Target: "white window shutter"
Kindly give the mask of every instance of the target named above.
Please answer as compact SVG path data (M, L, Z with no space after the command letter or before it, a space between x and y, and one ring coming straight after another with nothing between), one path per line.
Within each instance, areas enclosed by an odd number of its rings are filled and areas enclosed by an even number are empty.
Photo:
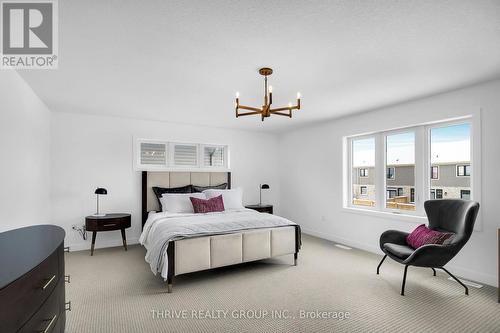
M174 166L192 166L196 167L198 164L198 154L197 145L180 144L174 144Z
M225 165L225 147L215 146L205 146L203 152L204 167L224 167Z
M140 145L140 161L141 165L148 165L165 166L167 162L167 145L164 143L150 143L142 142Z

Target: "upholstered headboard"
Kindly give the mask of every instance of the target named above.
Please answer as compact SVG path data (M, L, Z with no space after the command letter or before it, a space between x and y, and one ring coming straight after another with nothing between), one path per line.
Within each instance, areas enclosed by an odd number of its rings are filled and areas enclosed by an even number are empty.
M152 189L155 186L168 188L173 187L179 187L189 185L205 186L218 185L224 183L228 183L228 188L231 188L231 172L169 172L147 171L142 171L142 226L144 226L148 216L148 212L153 211L160 211L158 201Z

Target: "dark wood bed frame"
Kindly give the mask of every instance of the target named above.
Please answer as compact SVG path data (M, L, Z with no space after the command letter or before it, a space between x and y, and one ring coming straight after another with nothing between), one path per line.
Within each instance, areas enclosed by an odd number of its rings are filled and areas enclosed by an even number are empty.
M175 251L174 242L169 242L167 249L168 266L167 287L167 292L170 293L172 292L173 279L175 275ZM148 217L147 204L147 181L148 171L143 171L142 174L142 229ZM296 243L295 247L296 249L294 255L294 265L296 265L299 251L301 246L301 230L298 224L295 229ZM227 172L227 177L228 189L231 189L231 172Z

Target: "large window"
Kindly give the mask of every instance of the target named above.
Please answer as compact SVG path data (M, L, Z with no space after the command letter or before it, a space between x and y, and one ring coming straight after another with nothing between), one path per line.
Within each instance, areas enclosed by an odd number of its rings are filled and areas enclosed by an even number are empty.
M423 202L430 199L439 199L456 198L468 200L475 198L476 187L471 186L475 178L472 157L472 118L461 121L436 123L376 133L359 137L346 138L348 162L349 170L347 188L351 200L344 200L347 206L397 213L424 215Z
M357 206L373 207L375 204L375 185L374 181L375 149L375 142L374 138L360 138L351 140L351 153L352 157L351 166L351 176L352 174L351 189L352 197L351 204Z

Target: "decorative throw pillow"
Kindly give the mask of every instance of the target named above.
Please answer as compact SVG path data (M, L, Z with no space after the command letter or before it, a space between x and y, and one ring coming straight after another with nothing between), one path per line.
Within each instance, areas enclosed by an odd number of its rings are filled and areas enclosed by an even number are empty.
M454 235L453 233L441 232L434 230L430 229L424 224L420 225L413 231L407 236L406 241L408 245L415 249L427 244L445 244L449 243Z
M202 192L209 189L227 189L228 183L224 183L222 184L211 186L198 186L194 185L192 186L193 190L193 193Z
M164 193L192 193L192 185L188 185L186 186L172 188L154 187L152 188L156 196L161 209L164 210L163 206L162 208L161 198Z
M219 195L219 196L206 200L193 197L190 197L191 202L193 206L193 209L195 213L200 213L219 212L224 211L224 206L223 199L222 195Z

